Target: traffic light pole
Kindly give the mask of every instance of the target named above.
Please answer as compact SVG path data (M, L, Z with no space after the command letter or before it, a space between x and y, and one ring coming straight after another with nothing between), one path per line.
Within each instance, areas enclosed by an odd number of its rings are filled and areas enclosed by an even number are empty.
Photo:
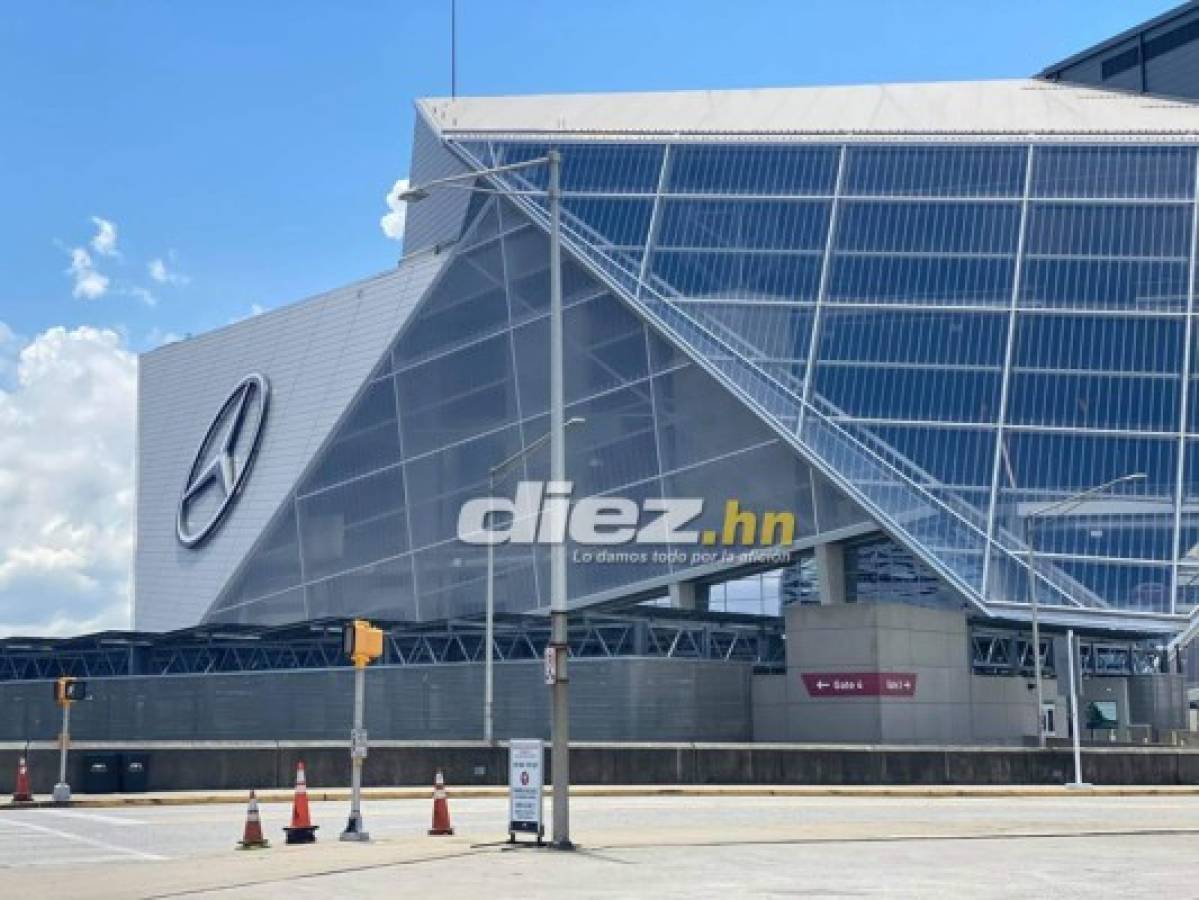
M52 799L58 803L68 803L71 798L71 790L67 780L67 763L69 739L70 715L71 701L65 700L61 703L63 711L62 726L60 737L60 753L59 776L58 782L53 786Z
M346 828L340 835L341 841L369 841L369 835L363 828L361 808L361 795L362 773L366 748L364 728L365 678L367 658L363 656L355 656L354 661L355 669L353 727L351 734L352 774L351 785L351 810Z

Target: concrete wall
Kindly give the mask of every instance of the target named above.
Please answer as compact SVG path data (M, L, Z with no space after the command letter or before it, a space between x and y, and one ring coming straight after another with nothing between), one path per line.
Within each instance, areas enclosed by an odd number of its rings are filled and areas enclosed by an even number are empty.
M757 740L858 742L863 743L1020 743L1035 732L1035 720L1024 679L981 678L971 674L966 617L963 613L896 604L838 604L827 606L792 606L786 611L787 673L754 676L754 733ZM811 697L802 680L803 673L860 673L864 672L902 672L916 675L916 693L910 697Z
M571 772L573 784L625 784L984 785L1061 784L1072 779L1072 757L1068 748L1044 750L1010 748L795 746L760 744L582 744L571 745ZM148 753L149 790L291 788L297 760L304 760L310 791L347 788L351 764L345 744L246 742L235 744L204 743L86 744L72 754L68 779L77 793L83 790L85 754L103 751L139 751ZM435 769L442 769L450 786L506 783L507 749L468 742L449 744L391 742L372 746L363 775L367 786L429 785ZM1083 778L1095 784L1185 785L1199 783L1199 750L1119 748L1085 750ZM0 743L0 772L14 772L18 755L27 752L34 793L47 794L57 776L57 751L45 743L30 747Z
M72 712L72 735L79 740L342 740L349 732L352 709L352 670L326 670L100 679L88 681L92 699L75 705ZM750 664L642 658L572 660L572 735L580 740L631 741L705 740L710 741L746 741L751 739ZM371 668L367 674L367 728L373 738L415 740L471 740L482 735L483 666L475 664ZM548 693L540 662L511 662L496 665L495 706L496 737L549 737ZM50 740L59 732L61 713L53 703L51 682L0 682L0 740Z

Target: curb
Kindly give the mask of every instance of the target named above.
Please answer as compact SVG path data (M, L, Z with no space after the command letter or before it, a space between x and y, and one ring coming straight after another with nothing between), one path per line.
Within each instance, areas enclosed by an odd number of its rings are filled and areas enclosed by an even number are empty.
M975 799L1093 797L1199 796L1199 785L1125 786L1093 786L1081 789L1062 786L931 786L909 787L867 786L678 786L571 786L572 797L602 798L692 797L697 798L803 797L814 798L935 799L971 798ZM0 804L0 811L45 808L105 808L231 804L245 804L247 791L221 791L125 795L78 795L67 804L59 804L47 799L36 799L30 802ZM367 788L363 790L363 800L428 800L432 794L427 787L405 788ZM450 786L453 799L502 799L508 796L507 786ZM314 802L349 802L349 789L310 789L307 797ZM256 793L259 803L291 803L294 791L286 789L272 789ZM544 793L552 796L552 788L547 785Z

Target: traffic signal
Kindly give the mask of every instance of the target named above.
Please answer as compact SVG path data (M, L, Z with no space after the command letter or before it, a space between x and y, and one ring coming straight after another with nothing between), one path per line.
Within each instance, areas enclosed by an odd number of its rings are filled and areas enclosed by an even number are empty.
M58 678L55 682L55 700L60 705L76 702L86 699L86 682L74 677L65 676Z
M345 652L354 662L356 666L364 666L383 655L383 633L381 629L373 627L367 620L355 620L345 626L343 634L343 647Z

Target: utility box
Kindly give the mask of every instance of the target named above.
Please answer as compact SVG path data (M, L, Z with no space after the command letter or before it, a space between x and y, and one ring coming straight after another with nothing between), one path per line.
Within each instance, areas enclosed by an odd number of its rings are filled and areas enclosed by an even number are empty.
M127 753L122 755L121 776L121 791L125 793L141 793L148 791L149 777L149 753Z
M121 755L116 753L96 753L83 755L83 767L84 765L82 792L89 794L99 794L116 793L121 790Z

